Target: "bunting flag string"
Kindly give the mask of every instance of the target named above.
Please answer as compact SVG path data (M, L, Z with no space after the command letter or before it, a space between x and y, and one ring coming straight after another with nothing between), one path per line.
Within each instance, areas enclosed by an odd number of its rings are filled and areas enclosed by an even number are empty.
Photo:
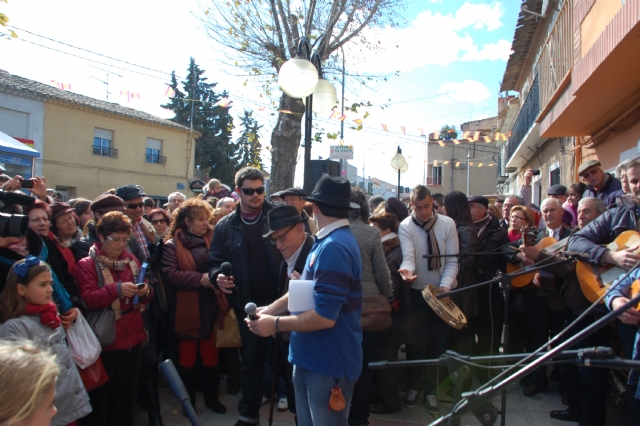
M140 94L134 93L132 93L128 91L122 91L122 90L118 93L120 93L120 95L127 99L127 102L131 102L132 99L136 99L140 100L141 98Z
M66 83L58 82L54 80L50 80L50 82L56 85L59 89L60 90L64 91L65 90L71 90L71 85L70 83Z
M466 164L466 161L448 160L433 160L432 166L435 167L452 164L452 167L459 167ZM469 162L469 167L479 167L477 168L485 167L492 167L498 164L494 162L489 163L483 162L475 162Z

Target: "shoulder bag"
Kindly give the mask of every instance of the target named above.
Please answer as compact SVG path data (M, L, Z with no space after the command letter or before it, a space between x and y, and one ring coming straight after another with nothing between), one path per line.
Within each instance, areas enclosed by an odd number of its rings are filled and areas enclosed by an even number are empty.
M87 316L86 319L102 347L106 347L109 346L115 342L116 335L115 318L115 313L110 306L104 308L90 311ZM96 268L98 279L98 287L101 288L104 286L104 281L97 260L93 259Z

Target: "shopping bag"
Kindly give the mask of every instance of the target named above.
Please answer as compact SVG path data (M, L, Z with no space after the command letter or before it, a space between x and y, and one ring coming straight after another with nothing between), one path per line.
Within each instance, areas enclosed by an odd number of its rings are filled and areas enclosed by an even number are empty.
M216 348L233 348L242 346L242 342L237 318L232 308L226 315L222 324L216 324Z
M78 315L74 323L66 330L68 346L73 359L78 367L85 369L95 363L101 352L101 345L88 323L80 311L78 311Z
M109 379L108 375L105 369L102 361L99 356L96 361L91 365L85 369L79 368L78 370L86 390L88 392L98 388L105 384Z

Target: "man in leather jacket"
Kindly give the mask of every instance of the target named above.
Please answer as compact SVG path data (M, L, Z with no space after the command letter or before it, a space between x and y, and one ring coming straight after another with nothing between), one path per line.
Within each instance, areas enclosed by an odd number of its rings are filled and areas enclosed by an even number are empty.
M267 339L250 332L244 321L246 314L243 307L249 302L254 302L258 306L265 306L277 299L280 281L277 270L283 258L276 247L263 237L267 224L267 214L273 208L265 199L264 177L261 171L253 167L246 167L237 172L235 179L236 186L235 190L241 198L235 211L224 217L216 226L210 248L208 261L210 280L214 286L226 294L239 322L243 355L241 371L241 381L242 397L239 403L239 419L235 426L258 424L262 395L262 382L263 370L267 349ZM232 264L232 276L228 277L221 273L221 266L224 261Z

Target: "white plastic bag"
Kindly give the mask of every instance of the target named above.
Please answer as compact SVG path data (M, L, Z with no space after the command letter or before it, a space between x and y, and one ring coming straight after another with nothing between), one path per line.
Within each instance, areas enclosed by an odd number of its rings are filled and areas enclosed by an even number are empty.
M101 346L97 338L88 323L78 309L78 315L74 323L66 330L67 336L67 341L72 357L79 368L85 369L96 362L101 352Z

